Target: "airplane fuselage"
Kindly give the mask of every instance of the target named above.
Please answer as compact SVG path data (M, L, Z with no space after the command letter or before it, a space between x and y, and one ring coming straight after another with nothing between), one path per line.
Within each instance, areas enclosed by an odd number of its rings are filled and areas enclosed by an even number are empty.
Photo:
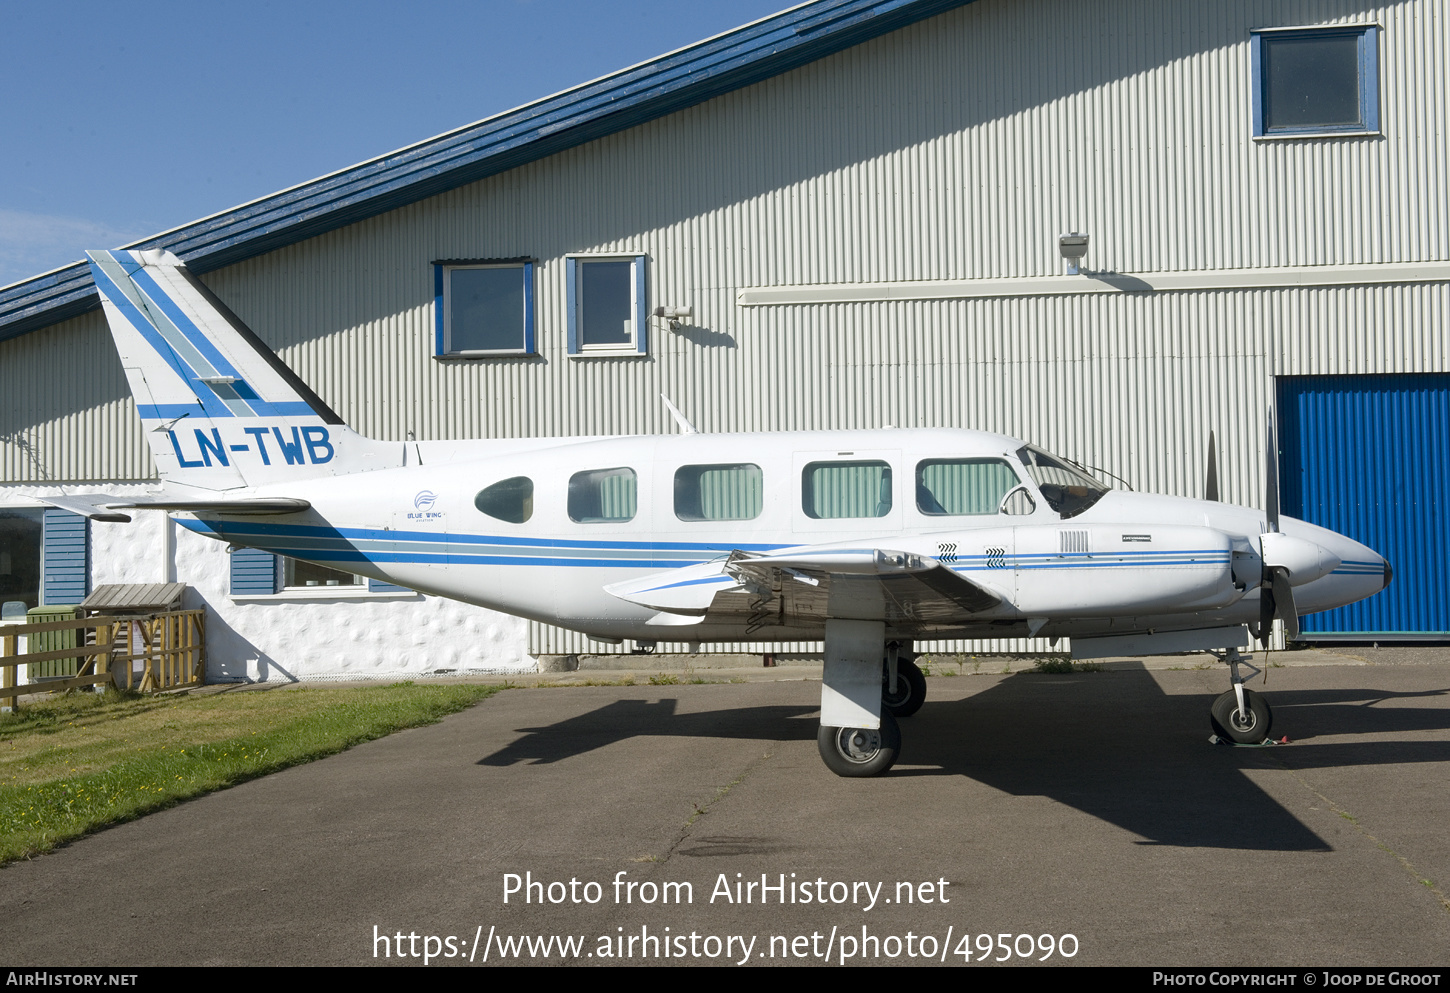
M783 624L745 624L743 615L692 617L646 596L626 599L604 588L662 572L722 562L733 552L770 553L797 547L890 549L932 559L1001 597L999 606L946 621L881 613L894 637L1079 636L1209 627L1250 622L1258 615L1259 537L1267 529L1264 512L1220 503L1110 490L1082 509L1055 510L1022 456L1023 442L1001 435L950 429L892 429L876 431L649 436L405 445L404 465L254 488L249 495L302 497L312 509L287 516L242 517L202 514L184 525L232 541L611 639L714 641L820 639L833 604L810 601L809 575L784 592L805 597ZM1286 517L1281 530L1325 549L1340 561L1327 574L1296 587L1300 613L1329 609L1369 596L1385 584L1384 561L1369 548L1333 532ZM932 492L966 484L991 490L940 501ZM723 593L737 587L719 574L711 581ZM852 602L849 616L863 617L861 604Z

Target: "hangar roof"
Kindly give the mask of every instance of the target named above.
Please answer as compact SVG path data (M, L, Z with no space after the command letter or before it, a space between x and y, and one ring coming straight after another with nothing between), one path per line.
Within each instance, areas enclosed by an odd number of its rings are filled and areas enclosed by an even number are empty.
M182 257L195 272L211 271L426 198L677 111L790 70L964 4L971 0L816 0L555 95L125 246L129 248L165 248ZM78 262L0 289L0 340L16 337L95 309L100 303L87 264Z

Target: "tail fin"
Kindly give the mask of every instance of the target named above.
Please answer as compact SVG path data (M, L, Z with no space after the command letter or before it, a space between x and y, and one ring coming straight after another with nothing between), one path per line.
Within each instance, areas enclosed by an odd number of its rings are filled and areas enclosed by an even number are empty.
M169 251L91 251L91 271L162 480L218 490L400 465L402 445L385 445L357 435Z

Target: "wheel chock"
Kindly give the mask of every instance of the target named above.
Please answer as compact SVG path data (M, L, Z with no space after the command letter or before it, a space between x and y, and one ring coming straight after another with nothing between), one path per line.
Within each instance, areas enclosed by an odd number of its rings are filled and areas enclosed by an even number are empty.
M1266 738L1261 742L1253 744L1236 742L1216 734L1211 734L1208 739L1211 744L1235 747L1256 748L1291 744L1290 738L1286 735L1277 740Z

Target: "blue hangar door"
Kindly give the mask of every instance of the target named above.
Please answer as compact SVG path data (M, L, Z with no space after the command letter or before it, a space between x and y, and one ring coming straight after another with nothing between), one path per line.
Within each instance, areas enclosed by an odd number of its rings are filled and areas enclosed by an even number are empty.
M1450 374L1281 377L1277 389L1280 432L1281 503L1284 513L1353 537L1384 555L1395 570L1389 588L1357 604L1304 617L1302 639L1401 639L1450 637L1450 452Z

